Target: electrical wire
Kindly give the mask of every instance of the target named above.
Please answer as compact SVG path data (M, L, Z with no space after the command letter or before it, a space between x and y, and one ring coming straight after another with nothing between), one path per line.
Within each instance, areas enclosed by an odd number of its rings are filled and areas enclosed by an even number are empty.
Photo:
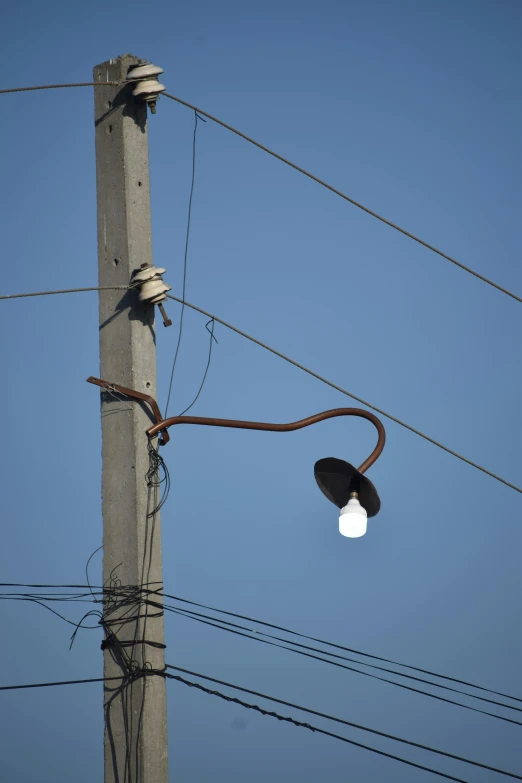
M73 680L53 682L49 682L26 684L21 684L4 686L0 686L0 691L16 690L38 688L59 686L81 684L88 683L103 682L113 680L122 680L122 677L102 677L100 678L94 678Z
M164 96L204 116L233 133L302 174L371 216L404 235L463 270L510 297L517 301L522 303L522 297L501 286L470 268L437 248L370 209L346 194L294 163L221 120L188 102L164 91Z
M45 291L34 292L4 295L0 295L0 300L17 299L22 298L42 296L87 292L109 290L127 290L132 289L136 286L122 285L112 286L92 287Z
M466 709L501 721L510 723L514 725L522 726L522 722L517 720L486 711L469 705L463 704L452 699L444 697L401 683L342 664L336 661L330 660L302 650L296 649L254 636L249 635L240 631L225 627L209 621L189 616L180 610L170 609L165 605L165 610L184 616L188 617L204 624L227 631L235 635L292 652L312 659L320 661L339 668L363 675L370 678L393 685L399 688L420 694L439 701Z
M522 713L522 708L466 692L462 690L398 671L385 667L367 663L356 659L330 652L311 646L298 643L287 639L223 620L204 614L176 607L172 607L163 603L164 609L200 622L213 621L206 623L223 630L233 632L232 628L247 632L247 637L257 641L265 641L258 637L264 637L323 655L327 655L334 658L381 671L455 693L491 704L498 707ZM297 653L302 651L283 646L282 648ZM363 674L366 673L349 667L342 667ZM383 680L393 684L400 685L390 680ZM321 659L327 663L333 663L327 659Z
M522 703L522 698L520 698L481 686L453 677L437 673L421 668L365 652L315 637L297 632L288 628L237 613L207 605L155 590L149 590L150 594L156 594L162 597L188 604L246 621L251 622L301 638L365 657L405 668L472 688L495 695ZM361 665L366 665L362 662L357 662ZM323 652L328 655L331 653Z
M198 122L198 113L194 112L195 116L192 147L192 169L190 193L189 198L184 257L183 280L180 320L178 339L173 362L165 410L165 418L167 415L172 389L174 375L179 353L182 337L185 306L187 271L188 254L191 224L192 206L195 182L196 152L196 146Z
M164 91L164 96L194 111L202 119L206 117L302 174L368 214L404 235L482 281L517 301L522 303L522 297L494 282L425 241L397 225L316 176L228 124L207 112L184 100ZM4 89L0 90L0 94L14 93L41 90L81 87L118 86L127 82L107 82L89 82L46 85Z
M193 606L267 627L291 635L363 657L401 667L501 697L522 703L521 698L453 677L369 653L295 631L279 625L245 615L204 604L163 592L161 588L153 589L144 586L142 591L149 596L156 596L162 599L166 598ZM95 590L93 598L88 600L94 593L61 593L57 594L17 593L0 593L0 599L52 601L65 601L97 602L95 595L104 595L103 591L108 589L89 584L85 585L37 585L22 583L0 583L0 587L19 588L58 589L69 588ZM109 589L113 591L119 590L121 595L134 595L137 588L133 586L121 586ZM193 614L200 614L180 607L171 607L167 604L161 604L162 608ZM403 673L388 669L383 669L398 676L405 676ZM333 653L322 650L317 650L323 654L336 657ZM438 683L421 680L436 687L441 687ZM363 661L353 661L359 665L370 666ZM246 629L253 633L263 635L262 632ZM226 623L218 618L210 618L217 622ZM498 706L509 708L511 706L499 703ZM457 691L473 698L473 694ZM303 646L307 649L316 650L318 648ZM289 640L285 640L289 644L297 644ZM200 615L206 619L211 616ZM278 638L267 635L271 638Z
M207 363L201 383L197 393L193 400L179 415L182 416L186 414L194 405L197 401L202 391L205 384L210 366L212 354L213 342L218 342L214 334L214 330L215 322L213 318L207 322L205 327L210 335L209 347ZM207 329L209 324L211 324L211 330Z
M207 688L198 683L187 680L181 676L167 675L169 679L171 679L210 695L215 696L229 703L233 703L248 709L254 710L264 716L273 717L280 721L287 722L297 727L305 728L315 733L319 733L372 752L385 757L398 761L402 763L459 783L468 783L467 781L456 777L410 761L398 756L371 747L317 727L310 724L298 721L293 718L281 715L275 712L266 710L256 705L246 702L235 697L228 696L218 691Z
M171 294L167 294L168 298L202 314L282 359L325 384L390 420L463 462L510 488L522 494L522 488L510 482L477 463L460 454L398 418L338 385L275 349L213 314L199 307ZM45 295L73 293L87 291L105 290L105 288L91 287L93 288L72 289L57 291L49 291L0 296L0 300ZM131 286L113 286L107 288L124 289L133 287Z
M314 652L383 671L396 676L414 680L445 690L450 690L465 696L487 702L506 709L521 711L520 708L491 699L485 699L474 694L448 687L436 682L384 667L371 664L324 650L250 628L192 610L165 603L155 603L151 598L155 596L162 599L166 598L186 604L266 627L293 636L384 663L424 674L517 702L522 703L521 698L453 677L376 655L295 631L288 628L245 615L214 607L164 592L160 588L154 589L143 587L142 592L149 596L148 600L151 605L191 617L198 617L245 631L255 636L264 636ZM89 581L89 585L73 585L78 589L88 587L91 593L43 593L0 593L0 600L57 601L72 602L70 601L92 602L86 600L91 594L93 603L98 603L97 595L103 595L107 588L93 587ZM129 596L131 603L136 600L136 593L139 587L112 584L108 592L120 595L120 605L122 597ZM0 584L0 587L35 587L27 584ZM60 589L71 585L39 585L43 589L51 588Z
M199 683L191 682L178 675L173 675L167 672L160 672L143 670L134 674L138 676L149 675L163 676L171 680L177 681L189 686L249 709L253 709L264 715L274 717L282 721L289 722L296 726L307 728L316 733L320 733L372 752L459 783L468 783L461 779L388 753L308 724L267 711L260 707L206 688ZM521 780L520 776L461 757L399 738L346 721L248 689L168 664L167 668L186 673L243 692L337 722L367 731L441 755ZM0 691L8 691L114 681L122 681L126 677L100 677L61 681L46 682L0 686Z
M334 389L376 412L462 461L516 491L522 494L522 489L515 484L511 483L480 465L465 457L401 420L359 397L280 352L209 312L188 302L184 302L186 306L214 320L234 332L265 349ZM175 301L182 301L177 297L167 293L167 297Z
M284 706L304 712L363 731L368 732L398 742L465 763L517 779L522 780L522 776L453 754L383 732L373 729L305 707L259 692L239 686L179 667L167 664L166 668L181 672L242 692L280 704ZM219 695L226 699L225 695L210 692L214 695ZM316 730L307 724L299 725ZM166 674L171 678L173 676Z
M117 86L122 86L129 82L115 81L106 81L102 82L89 82L73 83L57 84L23 87L3 89L0 89L0 94L18 93L23 92L56 89L84 87Z
M284 638L254 630L238 624L227 622L211 616L172 606L147 599L139 601L139 593L150 592L134 588L128 603L131 611L133 607L145 605L145 610L142 637L146 638L146 625L149 605L158 608L161 612L168 611L218 629L226 631L245 638L282 649L359 674L438 700L491 717L522 726L521 722L463 704L452 699L441 697L429 692L397 682L381 676L375 675L321 656L326 655L388 673L396 676L403 677L489 703L501 708L522 712L520 708L472 694L464 691L383 667L373 665L306 645L299 644ZM71 639L71 647L80 628L98 628L100 624L106 629L111 623L107 622L108 611L103 615L98 610L92 610L84 615L79 623L75 623L46 605L44 597L21 596L13 594L6 596L0 595L0 600L11 598L15 600L24 600L41 605L66 622L76 627ZM93 615L100 616L100 620L97 626L83 626L85 618ZM134 614L130 617L119 614L117 622L129 622L137 618ZM116 602L116 606L121 609L124 604L121 600ZM124 591L124 595L129 595L128 591ZM130 660L134 659L131 651ZM138 642L134 641L133 649ZM287 647L288 643L295 647ZM97 601L93 593L93 600ZM294 649L299 647L304 649Z

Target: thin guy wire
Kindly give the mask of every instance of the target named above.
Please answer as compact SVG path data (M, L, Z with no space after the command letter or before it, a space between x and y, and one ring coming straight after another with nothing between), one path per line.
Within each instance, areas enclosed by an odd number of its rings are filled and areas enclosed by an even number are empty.
M178 297L167 293L167 297L184 305L206 316L282 359L329 386L397 424L460 460L514 490L522 494L522 488L504 479L486 468L458 453L396 417L375 406L338 385L266 344L211 313ZM133 286L111 286L109 287L95 287L54 291L48 291L0 296L0 300L45 295L60 294L113 289L129 289Z
M452 263L458 267L519 302L522 302L521 297L494 282L458 261L444 252L375 212L341 191L335 188L306 170L256 141L240 131L201 109L174 95L164 92L164 96L185 106L204 116L240 137L309 178L368 214Z
M522 489L456 452L399 419L350 392L266 344L260 341L205 310L185 301L186 306L212 319L286 361L327 385L362 404L429 442L453 456L522 494ZM180 298L167 294L168 298L180 302Z
M210 366L212 355L213 342L217 340L214 335L214 330L215 322L213 318L206 324L206 328L210 335L209 349L207 363L201 383L197 393L193 400L179 415L182 416L186 414L196 403L204 387ZM211 324L211 330L207 329L209 324Z
M192 153L192 171L190 193L188 207L188 212L185 245L183 275L182 304L180 319L179 333L171 374L167 399L165 409L165 416L166 418L169 405L172 389L175 370L179 353L182 336L185 306L187 268L188 254L190 235L192 206L195 182L196 150L196 144L198 121L198 115L195 111L195 118L193 134Z
M258 692L184 669L167 664L167 668L183 672L220 685L227 687L295 709L360 730L375 734L391 740L405 744L452 759L517 779L522 780L522 776L496 768L462 757L411 741L383 732L373 729L311 709L307 708ZM303 726L315 729L307 724L299 724ZM218 695L212 691L211 695ZM223 698L228 699L224 694Z
M110 286L78 288L58 290L23 293L7 295L1 295L0 300L5 300L41 296L86 292L109 290L128 290L133 288L136 286L121 285L116 286Z
M52 89L57 89L81 87L122 86L128 82L116 81L106 81L104 82L92 82L72 83L45 85L3 89L0 90L0 94L5 94Z

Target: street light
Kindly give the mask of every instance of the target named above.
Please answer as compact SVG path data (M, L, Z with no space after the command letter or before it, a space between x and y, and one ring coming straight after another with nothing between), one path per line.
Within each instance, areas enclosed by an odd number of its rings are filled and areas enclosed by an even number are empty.
M367 519L377 515L381 505L377 490L370 480L364 475L367 469L378 459L384 447L386 435L383 424L373 413L357 408L341 408L325 411L295 422L281 424L189 416L178 416L162 419L157 402L149 395L90 376L87 381L105 389L110 392L116 392L149 404L156 423L146 431L150 439L161 432L160 445L165 445L169 440L168 428L180 424L190 424L278 432L288 432L300 429L330 418L342 416L354 416L366 419L374 425L378 433L378 442L370 456L357 468L343 460L332 457L325 458L316 462L314 468L314 476L320 490L330 501L340 509L339 530L343 536L354 538L365 535L367 527Z
M356 416L372 421L378 432L378 441L374 450L358 469L343 460L331 457L319 460L314 467L314 475L319 488L326 497L340 509L339 524L339 531L343 536L354 538L365 535L367 527L367 518L375 516L380 510L380 500L376 489L364 473L379 457L385 445L385 431L382 422L373 414L364 410L355 408L340 408L319 413L305 419L285 424L280 424L187 416L174 416L158 422L146 431L150 438L161 432L165 432L169 427L180 424L192 424L233 428L283 432L297 430L326 419L341 416Z

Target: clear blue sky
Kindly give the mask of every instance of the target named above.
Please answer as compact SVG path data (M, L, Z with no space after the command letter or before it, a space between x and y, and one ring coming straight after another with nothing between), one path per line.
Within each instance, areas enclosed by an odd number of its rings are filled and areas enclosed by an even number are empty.
M522 7L517 0L356 0L164 3L12 3L3 13L2 87L90 80L93 65L128 51L162 66L168 90L224 119L508 288L522 292L520 257ZM365 422L336 420L289 435L185 428L164 451L174 484L163 513L165 590L521 696L520 495L389 422L385 453L368 474L379 489L383 509L360 541L340 537L335 510L317 491L312 470L316 458L336 455L358 465L374 445L374 432ZM209 121L200 125L187 298L520 485L520 305L362 213ZM84 379L98 372L97 294L0 302L3 425L1 578L3 582L83 583L86 558L101 543L99 395ZM90 88L3 96L2 100L2 293L97 285L93 97ZM170 615L165 621L168 661L475 759L520 771L520 728L220 632ZM415 783L432 776L172 684L168 704L172 781L195 782ZM1 693L0 778L21 783L90 782L102 780L102 686ZM195 414L285 422L350 403L347 398L219 326L211 370ZM100 632L84 630L69 653L70 628L35 605L1 603L1 684L101 676ZM180 295L194 114L164 99L150 125L154 260ZM184 409L199 386L209 345L203 317L187 312L172 411ZM480 783L493 776L347 730L345 735ZM160 405L164 406L177 330L158 329ZM93 580L101 580L100 557L93 562Z

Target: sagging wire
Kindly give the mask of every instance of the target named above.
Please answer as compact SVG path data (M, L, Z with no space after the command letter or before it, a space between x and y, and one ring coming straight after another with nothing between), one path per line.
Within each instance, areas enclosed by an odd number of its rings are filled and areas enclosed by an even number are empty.
M293 648L262 638L258 635L252 635L233 628L229 628L211 621L191 616L182 610L170 608L167 604L163 606L165 610L188 618L209 626L223 630L238 636L281 649L349 671L383 682L387 683L399 688L459 707L505 722L520 726L522 726L522 722L514 719L503 716L461 703L449 698L444 697L380 676L363 671L339 662L327 659L303 650ZM521 709L493 702L498 706L519 711ZM429 683L436 687L443 687L433 683ZM401 676L397 671L391 673ZM463 694L468 696L471 694Z
M328 386L358 402L373 411L385 417L461 461L517 492L522 494L522 487L518 486L452 449L402 420L365 400L274 348L243 331L215 315L181 298L171 295L166 295L169 299L179 302L183 305L212 319L232 331L282 359ZM97 287L88 288L35 292L0 296L0 300L26 297L103 290ZM108 288L127 289L132 288L132 286L116 286Z
M465 763L503 775L522 780L522 776L443 751L376 730L305 707L259 692L179 667L167 664L166 668L177 671L260 698L325 719L378 735L382 737ZM377 753L383 753L370 747L322 730L309 724L285 718L276 713L269 712L258 707L202 686L198 683L195 687L211 695L215 695L223 699L260 712L264 715L268 715L320 733L325 733L349 743ZM399 757L384 753L389 757L407 764L413 763ZM421 768L444 777L444 773L425 767ZM194 687L195 684L180 678L183 683ZM172 679L176 677L167 673L166 676ZM450 779L461 780L450 776Z
M141 677L152 676L161 676L188 686L227 701L255 711L264 716L273 717L278 720L322 734L386 757L460 783L468 783L461 779L366 745L295 719L275 712L207 687L198 682L188 680L180 675L170 674L167 669L178 671L242 692L296 709L322 718L365 731L433 753L516 779L522 780L522 776L453 754L401 738L348 721L265 694L175 666L167 665L163 671L150 668L135 671L125 676L80 679L74 680L0 686L0 691L6 691L112 681L116 680L129 683Z
M463 779L450 775L416 763L395 755L371 747L304 722L299 721L291 717L283 716L276 712L267 710L257 705L245 701L236 697L232 697L214 689L207 688L200 683L188 680L178 675L173 675L167 674L168 678L176 681L209 695L217 697L227 702L239 705L246 709L253 710L264 716L276 718L279 721L287 722L294 726L305 728L315 733L319 733L375 753L400 762L407 765L429 772L441 777L460 783L470 783Z
M147 517L153 517L158 513L165 503L170 493L171 483L170 475L165 461L159 452L159 446L154 446L150 439L148 444L149 464L149 468L146 475L146 481L149 492L154 489L158 489L164 484L163 491L152 510L147 512ZM160 479L160 470L164 474Z
M452 691L464 696L493 704L498 707L520 711L518 707L483 697L387 667L372 664L310 645L302 644L289 639L225 620L175 604L164 603L165 598L253 623L329 647L396 666L458 684L520 703L522 699L487 687L379 656L295 631L273 623L186 599L175 595L164 593L161 586L144 585L141 591L149 605L162 611L169 611L196 620L203 621L220 629L237 631L239 636L249 634L248 638L258 639L262 637L298 647L307 652L314 652L369 668L376 669L396 676L418 681L434 687ZM113 602L115 608L133 604L138 600L139 586L124 585L112 574L110 586L101 588L89 586L98 595L104 594L106 598L106 613L110 610L109 602ZM9 593L0 594L0 600L24 600L31 601L38 598L37 603L52 601L87 601L88 593L43 594L37 593ZM31 585L10 583L0 585L0 587L33 587L58 589L64 587L84 588L84 585Z
M218 343L217 339L214 334L215 323L215 319L211 318L205 325L206 330L208 331L210 335L208 357L206 366L200 386L196 395L192 402L178 415L182 416L185 415L194 405L197 401L202 391L205 384L210 366L212 354L213 342ZM209 330L209 324L211 324L211 328Z
M363 671L314 655L310 655L305 651L317 653L387 673L446 690L502 708L522 713L522 709L506 703L469 693L465 691L391 669L385 667L367 663L345 656L325 651L315 647L298 643L287 639L223 620L204 614L178 607L173 607L168 604L162 604L165 610L208 625L257 641L269 644L294 653L300 654L367 676L372 676ZM409 689L421 694L438 698L432 694L394 682L385 678L377 677L381 681ZM302 649L295 649L271 642L267 642L260 636L286 644ZM449 700L453 704L460 706L466 706L456 702ZM492 716L501 719L501 716ZM491 713L484 713L491 716Z
M201 118L196 110L194 113L194 125L192 147L192 170L188 209L185 243L183 274L182 299L181 304L180 321L178 337L171 373L167 398L165 409L165 418L167 417L168 409L172 391L174 376L182 338L184 317L187 275L188 255L191 226L192 208L195 182L196 160L196 145L198 124L198 120L206 121L202 116Z

